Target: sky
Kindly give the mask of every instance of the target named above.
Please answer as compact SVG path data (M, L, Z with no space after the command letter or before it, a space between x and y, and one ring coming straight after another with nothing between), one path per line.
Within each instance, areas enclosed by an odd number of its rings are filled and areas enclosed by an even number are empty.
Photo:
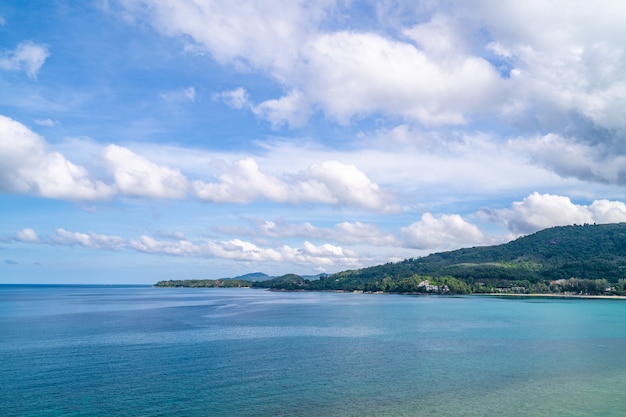
M626 5L614 0L494 1L286 0L240 1L186 0L8 0L0 3L0 283L150 284L166 279L214 279L252 273L313 275L366 267L463 247L500 244L551 226L626 222L626 24Z

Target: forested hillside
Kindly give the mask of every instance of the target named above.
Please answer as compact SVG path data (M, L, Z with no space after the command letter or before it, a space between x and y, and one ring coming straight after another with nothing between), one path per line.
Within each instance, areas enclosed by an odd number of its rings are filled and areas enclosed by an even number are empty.
M554 227L518 239L502 245L460 249L362 269L345 271L311 280L291 274L261 282L250 282L249 286L289 290L339 290L350 291L418 293L548 293L591 294L624 294L626 285L626 223L613 224Z
M425 279L437 283L448 281L454 285L463 284L460 292L552 292L601 293L612 287L611 292L622 293L626 276L626 223L615 224L554 227L518 239L503 245L468 248L434 254L424 257L357 270L340 272L329 278L337 284L367 290L393 291L398 284L411 285L406 279L421 282Z

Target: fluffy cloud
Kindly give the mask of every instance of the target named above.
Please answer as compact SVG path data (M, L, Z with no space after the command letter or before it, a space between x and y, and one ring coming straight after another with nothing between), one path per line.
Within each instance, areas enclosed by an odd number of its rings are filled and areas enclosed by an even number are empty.
M212 182L198 179L190 181L180 170L153 162L125 147L111 144L102 149L98 164L104 166L111 178L94 179L88 170L67 160L61 153L48 151L45 140L20 123L0 115L0 190L7 192L26 193L44 197L75 200L92 200L109 198L119 195L154 198L185 198L190 194L202 200L220 203L247 204L259 198L281 203L318 203L359 208L374 211L392 211L398 208L389 203L390 196L355 166L337 161L328 161L311 165L308 169L295 173L283 173L279 176L263 173L257 162L250 157L233 162L230 166L222 163L214 163L212 167L218 171L217 180Z
M510 209L495 210L490 213L493 219L505 222L510 231L516 234L529 234L549 227L576 224L626 222L626 205L621 202L605 200L597 200L588 205L581 205L575 204L567 197L548 194L540 194L535 192L521 201L514 202Z
M81 199L91 200L107 198L112 195L112 189L101 181L92 179L88 172L84 167L76 165L66 159L60 153L48 151L46 141L23 125L0 114L0 190L7 192L26 193L51 198L76 200Z
M0 55L0 69L12 71L18 71L23 70L32 78L36 78L37 74L50 54L46 46L27 41L18 44L15 50L10 51L6 51Z
M300 249L284 245L274 248L264 247L238 239L233 239L226 241L212 241L196 243L184 239L178 240L159 240L152 237L143 235L135 239L126 239L119 236L98 234L93 232L73 232L60 228L55 230L53 234L43 239L32 240L38 236L32 229L25 229L16 233L17 240L27 243L45 243L58 246L79 247L102 250L131 250L150 254L187 257L214 258L225 259L246 262L266 262L289 263L317 268L317 267L338 266L342 267L360 265L361 259L354 252L328 243L317 245L305 241Z
M147 253L171 255L176 256L200 256L202 252L201 248L186 240L172 241L163 241L157 240L148 236L140 236L142 237L125 242L125 246L134 250Z
M102 180L95 179L85 167L77 165L66 159L61 153L48 151L48 146L44 139L16 121L0 115L0 190L7 192L24 193L50 198L76 200L89 200L108 199L119 193L127 195L147 197L183 198L189 186L186 178L177 170L161 166L149 161L126 148L115 145L106 146L102 152L102 160L113 176L115 185L108 185Z
M305 41L307 32L313 30L328 6L329 1L321 1L313 3L297 0L287 2L276 0L269 0L261 3L251 0L245 0L234 3L210 0L201 2L190 0L182 0L174 2L166 2L155 0L121 0L125 8L137 19L147 18L162 32L171 36L179 36L189 43L186 48L197 51L209 51L218 62L234 64L240 67L254 67L274 70L290 66L298 54L298 49Z
M271 99L256 105L251 101L248 93L244 88L240 87L233 90L224 91L213 96L214 100L221 100L230 107L236 109L241 109L248 108L259 117L268 120L275 128L287 123L290 127L299 127L305 124L310 114L309 104L306 97L301 91L293 90L286 95L278 99Z
M460 56L457 62L451 64L435 60L411 43L390 39L371 33L338 32L319 36L310 46L306 70L309 76L303 88L315 103L320 104L327 115L345 123L354 115L369 114L381 111L393 116L398 115L430 125L437 124L460 124L466 122L465 114L489 106L495 91L499 89L500 78L494 68L485 60L479 57Z
M624 48L626 9L606 0L591 5L584 1L523 4L477 0L442 5L401 2L375 4L377 13L362 21L346 21L346 15L365 13L357 3L323 2L312 6L304 2L244 2L236 7L212 1L167 3L154 0L125 0L124 9L139 19L145 19L166 35L193 42L189 50L208 51L220 63L269 75L284 90L280 96L256 102L243 87L215 95L233 108L248 109L275 126L301 126L318 111L335 121L346 124L371 115L381 115L413 125L460 125L483 117L512 126L527 137L543 132L539 138L509 142L510 147L530 156L533 162L563 177L613 184L625 184L626 148L623 144L626 123L621 111L626 105L626 54ZM329 185L313 181L301 184L305 195L318 194L318 200L330 201L338 196L325 190ZM446 146L442 138L430 138L436 142L428 147Z
M298 224L294 223L288 223L281 220L275 221L264 220L255 222L254 228L242 227L216 226L215 230L228 234L240 235L259 237L284 238L291 238L296 237L308 239L320 239L338 242L345 244L369 244L379 246L393 246L397 243L395 238L391 234L383 232L376 224L367 224L360 222L341 222L329 228L324 228L316 226L308 222Z
M178 170L158 165L134 153L129 149L115 145L107 145L101 153L105 163L114 176L116 188L123 194L134 196L165 198L180 198L184 197L189 187L186 177Z
M50 237L51 242L59 245L70 246L82 246L87 248L98 249L118 250L125 246L125 240L118 236L113 236L98 234L91 232L86 233L72 232L71 232L61 228L55 230L55 234Z
M269 121L275 127L287 124L292 127L299 127L304 125L311 113L309 100L305 94L298 90L294 89L284 96L277 99L266 100L258 105L251 105L252 110L256 115Z
M246 96L246 107L275 125L283 124L300 125L314 112L320 110L332 119L345 123L356 117L381 113L429 125L466 123L478 114L488 111L519 127L533 131L563 131L571 125L571 114L578 114L605 129L626 129L621 110L626 104L626 56L624 48L626 10L611 0L601 0L592 4L583 0L523 3L471 0L449 4L402 2L377 2L372 18L351 21L345 16L365 14L360 3L317 2L313 5L302 1L238 2L236 6L215 1L160 2L155 0L120 0L125 10L136 19L145 19L164 34L190 42L186 49L210 53L220 63L268 74L284 88L284 95L253 105ZM240 107L244 101L230 101Z
M196 196L201 199L216 202L226 202L247 203L258 198L266 198L275 201L287 201L289 192L287 184L278 178L265 174L261 172L257 163L251 157L246 159L234 162L231 167L224 167L223 172L219 177L219 182L210 183L202 181L193 181L193 189Z
M335 2L317 2L313 4L299 1L287 2L273 1L260 3L249 1L232 5L211 1L201 2L183 1L172 3L149 0L127 1L123 4L136 18L146 18L164 34L194 40L190 50L208 50L217 61L268 72L287 89L287 93L282 97L265 101L250 108L259 116L267 119L273 124L302 125L315 108L320 108L330 118L346 123L354 116L379 112L402 116L429 124L465 123L465 114L491 105L501 83L497 71L482 57L468 55L457 50L453 60L453 51L434 54L432 44L426 45L426 34L437 33L442 43L453 44L459 37L451 23L409 28L401 39L394 39L375 32L353 31L324 32L319 28L338 6ZM407 36L415 42L407 42Z
M22 242L33 243L39 242L39 238L35 231L30 228L26 228L16 232L15 239Z
M594 200L591 205L588 206L588 210L592 213L595 223L611 223L626 222L626 206L623 202L604 200Z
M294 185L293 196L298 201L319 201L334 205L362 207L375 211L399 211L398 207L388 202L393 198L384 192L361 171L356 166L335 161L326 161L319 164L314 164L298 175L299 181Z
M626 99L626 85L622 75L626 70L626 56L624 52L623 41L626 31L622 23L626 17L626 10L609 0L604 0L591 4L585 1L567 2L535 2L528 4L513 2L500 2L496 5L489 1L478 0L463 3L458 12L481 22L488 30L492 39L489 48L511 68L512 88L510 98L531 111L529 115L546 128L552 127L556 117L564 116L569 111L579 112L600 125L609 128L625 128L626 124L617 109L622 108Z
M335 258L333 257L341 258L347 256L352 257L356 256L354 252L347 250L343 249L338 246L330 244L324 244L317 246L307 241L305 241L303 246L302 253L308 256L320 257L327 258Z
M436 217L429 213L423 213L421 220L401 229L401 234L404 244L408 247L418 249L447 249L460 247L475 244L485 244L485 237L478 227L466 221L459 215L441 215Z
M223 167L218 182L194 181L192 185L194 193L198 198L214 202L224 202L247 203L259 198L288 203L323 203L338 206L358 207L374 211L391 211L399 209L388 202L389 197L361 171L353 165L344 164L338 161L327 161L313 165L296 175L285 175L285 179L263 173L256 162L251 157L234 162L230 167Z
M262 248L250 242L246 242L239 239L234 239L226 242L211 242L205 245L208 254L215 257L245 261L269 261L278 262L286 260L281 251L270 248Z

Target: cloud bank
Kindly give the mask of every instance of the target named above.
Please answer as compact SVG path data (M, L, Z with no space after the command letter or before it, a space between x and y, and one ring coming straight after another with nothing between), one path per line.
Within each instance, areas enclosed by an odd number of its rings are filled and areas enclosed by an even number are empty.
M207 202L245 204L260 199L281 203L299 204L316 203L340 207L344 206L381 212L398 210L398 206L389 203L392 194L382 189L355 166L337 161L323 161L297 173L284 173L280 176L263 173L255 160L250 157L235 161L229 166L219 163L213 165L221 171L215 179L189 179L178 169L158 164L147 159L122 146L111 144L103 147L96 165L104 167L107 175L99 179L85 167L73 163L57 152L50 152L44 139L22 124L0 114L0 191L34 195L50 198L74 200L102 200L120 196L168 199L182 199L191 196Z
M329 30L324 24L343 13L354 13L357 6L340 2L262 2L247 1L230 6L216 1L193 2L188 0L171 3L152 0L126 0L122 5L135 18L148 22L164 35L182 38L190 51L208 51L218 62L238 68L265 71L285 88L285 95L258 104L256 114L275 123L297 123L318 109L330 118L346 124L352 117L381 112L426 124L462 124L478 112L503 108L504 117L519 118L518 123L530 123L530 118L546 127L574 111L607 128L625 128L624 121L616 110L623 107L626 88L622 75L626 67L622 41L626 35L623 24L626 12L609 0L591 4L583 1L522 5L511 1L500 2L497 6L483 0L473 0L441 8L435 12L425 5L409 7L403 2L397 2L395 9L404 9L405 18L400 20L392 8L378 7L377 19L372 26L364 25L351 30ZM380 27L396 28L382 33Z
M457 214L434 215L430 213L423 214L420 220L398 229L393 233L383 231L375 225L358 222L340 222L331 227L319 227L308 222L300 224L277 221L255 221L252 227L217 226L216 230L225 235L250 236L255 240L266 237L271 240L256 243L235 237L227 240L189 241L181 232L167 233L160 230L157 234L167 239L160 239L145 235L133 238L89 232L73 232L58 227L53 234L42 237L31 228L22 229L3 241L27 244L42 244L112 251L128 250L157 255L226 259L244 262L285 262L296 265L306 265L317 268L342 268L367 266L373 262L384 262L384 258L372 258L371 254L328 243L315 244L311 241L337 241L349 246L371 245L409 250L420 250L424 253L467 247L503 243L513 238L549 227L574 224L626 222L626 204L617 201L597 200L588 205L573 204L569 198L556 195L533 193L521 201L514 202L510 208L485 210L475 213L474 217L504 224L509 232L506 236L487 235L475 224ZM296 247L283 243L284 239L302 239L302 246Z
M214 96L236 109L246 109L275 126L302 126L318 113L339 124L349 124L369 116L380 116L428 128L467 125L488 116L518 129L524 136L515 144L536 163L561 175L582 180L623 184L626 124L620 110L626 106L626 55L624 48L626 10L609 0L602 0L591 5L585 1L521 4L505 0L495 5L484 0L440 4L399 2L376 4L376 16L362 22L347 20L348 29L328 24L336 19L362 12L356 4L332 1L314 3L269 1L261 3L249 1L233 6L214 1L197 2L188 0L172 3L149 0L124 0L121 7L137 21L151 25L163 35L180 39L190 53L208 53L222 64L242 72L255 71L266 74L282 89L282 95L257 101L243 86ZM605 139L599 147L594 140L600 133ZM538 132L552 132L534 140Z

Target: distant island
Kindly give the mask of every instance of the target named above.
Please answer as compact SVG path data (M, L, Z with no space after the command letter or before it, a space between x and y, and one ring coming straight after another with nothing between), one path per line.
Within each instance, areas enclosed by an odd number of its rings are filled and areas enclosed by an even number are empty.
M563 226L546 229L501 245L468 248L432 254L424 257L407 259L400 262L312 277L304 277L292 274L272 278L260 272L230 279L184 280L159 281L155 287L248 287L290 291L340 291L378 293L429 294L545 294L572 295L626 295L626 223Z

